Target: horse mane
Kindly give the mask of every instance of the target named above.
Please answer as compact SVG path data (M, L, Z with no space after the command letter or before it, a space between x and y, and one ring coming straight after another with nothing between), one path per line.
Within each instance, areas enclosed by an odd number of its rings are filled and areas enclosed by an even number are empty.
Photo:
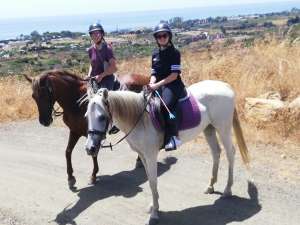
M85 92L84 90L86 89L86 85L81 86L81 84L83 84L84 80L84 79L75 74L70 72L66 70L60 69L61 70L54 69L56 70L51 70L42 72L39 76L34 79L33 78L32 87L33 91L35 91L37 92L39 88L46 85L47 78L50 76L52 76L63 79L65 81L72 84L80 85L81 87L80 90Z
M144 98L142 93L136 93L129 91L109 91L108 97L108 101L112 114L117 117L126 119L128 123L134 124L139 116L143 113L145 107L145 103Z
M52 76L61 77L62 79L79 81L79 82L84 81L83 78L82 78L77 75L66 70L60 69L62 70L54 70L46 71L42 73L41 77L46 76Z
M72 73L66 70L48 70L50 71L45 71L41 73L38 77L34 79L32 84L33 90L37 90L40 86L44 85L45 82L48 76L51 76L60 77L65 80L69 81L73 81L80 82L84 81L83 78L79 77L79 76Z

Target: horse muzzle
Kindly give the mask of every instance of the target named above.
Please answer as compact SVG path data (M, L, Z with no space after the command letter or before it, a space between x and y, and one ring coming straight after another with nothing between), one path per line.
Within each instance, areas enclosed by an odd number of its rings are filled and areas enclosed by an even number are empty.
M101 147L101 143L105 138L105 133L104 135L99 133L95 134L94 132L89 131L88 138L87 136L87 141L85 147L86 150L88 155L92 155L93 157L97 156L98 153Z
M39 120L40 124L46 127L48 127L52 124L53 120L53 119L54 118L50 117L46 119L42 118L39 118Z
M97 156L100 149L101 148L97 148L96 146L92 146L89 148L86 147L86 150L87 154L92 156L95 157Z

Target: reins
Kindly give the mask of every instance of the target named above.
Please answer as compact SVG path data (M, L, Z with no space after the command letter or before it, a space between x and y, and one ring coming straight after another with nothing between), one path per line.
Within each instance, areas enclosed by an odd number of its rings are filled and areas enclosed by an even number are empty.
M55 117L59 117L63 115L65 113L62 111L57 111L61 108L59 107L56 108L56 109L53 107L52 115Z
M152 96L152 91L149 96L145 96L148 97L147 102L146 100L145 106L143 110L137 119L133 126L127 134L126 134L119 140L115 143L114 144L110 143L107 145L101 145L102 148L110 148L112 152L113 151L113 147L114 147L119 144L127 138L132 132L136 127L138 123L139 123L143 116L146 111L148 105L150 101Z

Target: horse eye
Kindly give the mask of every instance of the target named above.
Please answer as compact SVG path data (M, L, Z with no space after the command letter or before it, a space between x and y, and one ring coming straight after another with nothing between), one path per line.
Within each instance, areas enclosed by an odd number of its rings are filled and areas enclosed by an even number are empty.
M102 121L106 119L105 116L101 115L100 117L99 115L99 120Z

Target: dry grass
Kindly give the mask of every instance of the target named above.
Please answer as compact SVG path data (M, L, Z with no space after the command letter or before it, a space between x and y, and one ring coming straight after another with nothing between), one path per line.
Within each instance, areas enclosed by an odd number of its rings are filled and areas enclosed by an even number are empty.
M270 43L258 43L252 48L236 48L205 51L195 51L189 50L184 51L182 55L183 73L183 77L186 83L191 84L198 81L208 79L214 79L223 80L231 84L234 88L238 95L238 100L239 104L243 104L244 97L254 97L269 91L275 90L280 92L285 99L293 99L300 94L300 46L289 47L283 43L273 41ZM125 60L119 63L119 74L132 72L145 74L149 74L150 70L150 58L142 58L144 59Z
M242 119L244 119L244 103L246 97L255 97L269 91L279 91L285 100L289 101L300 95L300 46L296 46L290 47L284 43L280 43L274 40L256 43L253 48L241 48L237 45L230 48L215 48L208 50L197 51L191 49L183 51L182 55L183 73L183 78L188 85L198 81L208 79L214 79L223 80L231 84L237 94L237 107ZM11 121L36 117L36 108L30 96L31 90L28 84L15 78L0 79L0 92L1 96L0 103L0 122L7 121ZM278 121L262 128L248 123L243 123L247 136L255 137L255 140L260 140L273 142L284 141L283 137L287 140L300 140L300 116L291 116L286 112L282 112L278 117ZM119 62L119 74L133 73L149 74L150 70L150 58L143 58L139 59L132 59Z
M300 46L293 46L291 47L284 43L272 40L255 43L254 48L242 48L238 46L234 46L230 49L226 48L215 47L211 50L203 51L194 51L190 48L182 53L183 77L187 85L201 80L212 79L222 80L227 82L232 85L237 95L237 106L239 113L244 121L244 106L246 97L256 97L269 91L277 91L281 93L283 100L288 101L292 100L300 95ZM250 123L244 124L247 136L252 136L254 140L258 141L282 143L287 140L300 140L300 114L291 114L289 111L282 111L278 116L277 121L263 126L256 126ZM138 72L144 74L149 73L150 63L149 57L145 59L124 61L119 65L120 73Z
M34 102L31 96L31 88L29 84L23 80L21 81L16 77L9 77L5 78L1 78L0 81L0 122L6 122L11 121L31 119L37 117L37 110Z

